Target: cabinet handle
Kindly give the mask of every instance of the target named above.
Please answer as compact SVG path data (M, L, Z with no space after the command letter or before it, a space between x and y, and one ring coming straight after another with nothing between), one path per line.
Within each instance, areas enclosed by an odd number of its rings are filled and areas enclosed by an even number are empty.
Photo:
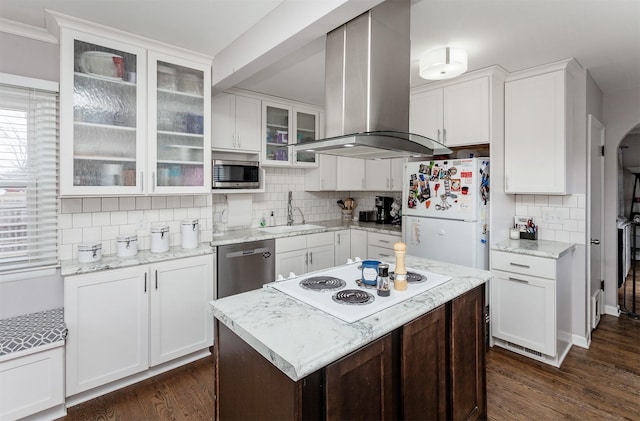
M387 188L390 188L390 180L388 177L386 180L386 184Z
M388 240L378 240L379 243L382 243L387 244L391 242Z
M309 258L308 253L305 253L305 265L308 265L309 261Z
M446 128L444 128L443 131L443 144L446 144L447 142L447 138L446 134L447 134Z
M236 136L237 142L237 147L240 148L241 148L241 140L239 135Z
M511 277L509 277L508 280L520 283L528 284L529 282L525 280L520 279Z
M235 135L232 134L231 136L232 138L232 143L233 147L236 147L236 144Z
M146 294L147 290L147 273L145 273L144 276L144 291Z
M152 182L153 180L152 187L152 191L155 191L155 188L157 184L156 173L154 172L152 172Z
M441 132L439 128L437 131L437 141L440 142L440 132Z
M379 254L379 257L386 258L390 257L390 255L388 254Z
M361 183L362 188L365 189L365 180L366 179L362 178Z
M341 243L341 237L340 239L341 234L338 233L337 236L337 244L340 245Z
M313 252L309 252L310 264L313 264L312 253Z
M155 270L155 288L157 291L158 287L158 272L159 271Z
M142 171L141 170L140 175L141 173L140 178L141 192L144 192L144 172Z
M510 265L513 266L525 268L531 268L529 267L531 266L522 264L510 262Z

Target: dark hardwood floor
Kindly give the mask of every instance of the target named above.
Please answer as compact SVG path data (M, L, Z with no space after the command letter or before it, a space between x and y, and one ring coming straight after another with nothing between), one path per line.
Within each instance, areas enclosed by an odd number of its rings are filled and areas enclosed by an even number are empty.
M587 350L574 346L560 369L547 365L496 347L490 350L487 357L488 414L490 420L545 420L574 419L583 421L600 420L640 420L640 320L624 316L617 318L605 314L593 335L591 347ZM209 357L153 378L70 408L64 421L89 420L213 420L213 359Z

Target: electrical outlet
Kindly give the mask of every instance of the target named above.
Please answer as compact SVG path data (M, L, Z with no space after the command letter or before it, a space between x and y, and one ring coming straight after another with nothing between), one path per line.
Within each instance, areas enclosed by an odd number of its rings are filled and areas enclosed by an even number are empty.
M137 227L139 230L143 230L146 229L146 221L144 216L143 216L138 219Z

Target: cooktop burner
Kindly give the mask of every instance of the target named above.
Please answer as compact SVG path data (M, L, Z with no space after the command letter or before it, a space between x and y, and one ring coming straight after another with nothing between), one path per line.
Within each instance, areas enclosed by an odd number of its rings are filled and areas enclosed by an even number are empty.
M327 276L317 276L311 277L301 280L299 284L302 288L314 291L323 292L332 291L340 289L346 286L346 282L343 280L335 277Z
M346 289L348 290L343 290L336 293L332 296L333 301L341 304L354 305L363 305L371 303L375 300L375 297L371 294L365 291L350 289Z
M423 282L427 280L427 277L417 273L409 271L407 271L407 282L410 283L418 283ZM395 272L390 272L389 277L391 281L395 280Z

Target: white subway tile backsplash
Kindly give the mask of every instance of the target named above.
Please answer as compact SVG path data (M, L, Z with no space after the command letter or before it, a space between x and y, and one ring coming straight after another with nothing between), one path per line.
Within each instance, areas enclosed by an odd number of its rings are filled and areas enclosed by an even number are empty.
M58 247L58 258L61 260L68 260L73 258L73 248L72 244L59 244Z
M72 216L73 220L72 224L74 229L75 228L79 228L90 227L92 226L92 218L91 213L74 213Z
M119 226L117 225L113 225L115 226L103 226L101 229L101 237L103 241L116 240L117 235L120 235L119 230Z
M136 197L136 209L138 210L142 210L151 209L152 199L151 197Z
M73 228L72 224L73 222L72 214L59 214L58 217L58 230Z
M101 201L101 210L105 212L108 212L115 211L119 210L119 199L116 197L110 198L112 197L108 198L102 198Z
M101 210L101 198L83 198L82 201L82 212L97 212Z
M62 213L75 213L82 212L82 199L76 198L78 199L62 199L61 202L61 209Z
M135 208L135 197L121 197L119 200L119 209L122 211L134 210Z
M163 209L167 207L167 198L165 197L154 197L156 196L152 197L152 209Z
M95 212L91 214L92 218L92 226L105 226L110 225L110 213L108 212Z
M565 196L562 196L563 200L563 204L562 206L566 208L574 207L578 207L578 199L577 195L569 195Z
M194 197L194 202L193 206L198 207L203 207L207 206L207 196L199 195L195 196Z
M123 211L119 211L115 212L111 212L110 214L111 220L111 224L114 225L123 225L128 223L127 212Z
M556 241L567 242L571 242L571 233L566 231L558 231L555 233L555 237L554 240Z
M563 205L563 196L549 196L548 199L548 205L552 207L562 207Z
M180 207L181 197L179 196L168 196L166 199L166 207L169 208L178 208Z
M66 244L81 243L82 241L82 228L73 228L69 229L62 230L62 234L60 237L62 241L62 244Z
M586 219L586 215L585 210L584 208L571 208L570 211L571 218L583 221Z
M88 227L82 229L82 243L91 243L102 242L101 236L102 232L101 227Z
M186 208L195 206L194 205L194 197L192 196L181 196L181 201L180 199L181 205L181 207Z
M549 196L543 195L535 195L534 200L534 205L537 206L548 206L549 204Z

